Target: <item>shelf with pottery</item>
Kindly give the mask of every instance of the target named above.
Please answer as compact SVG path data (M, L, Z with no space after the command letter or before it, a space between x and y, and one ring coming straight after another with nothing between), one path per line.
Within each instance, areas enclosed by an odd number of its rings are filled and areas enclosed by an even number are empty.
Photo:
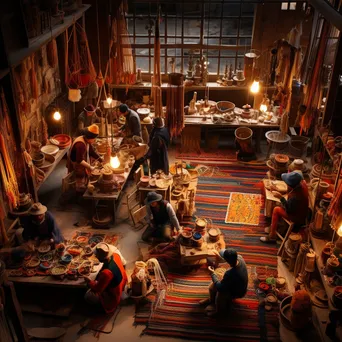
M316 254L316 264L325 290L329 300L328 299L329 308L330 310L334 310L335 311L340 309L336 308L332 302L332 299L334 294L334 290L335 286L331 286L328 279L326 275L323 274L324 268L324 266L321 255L323 250L325 246L328 241L316 238L311 234L310 233L310 238L312 245L313 248Z
M239 85L223 86L221 85L216 82L208 82L205 86L203 85L197 85L185 86L184 89L185 92L189 91L200 90L204 90L208 88L214 90L226 90L224 91L231 90L247 90L250 88L247 86L237 86ZM150 82L142 82L144 83L129 85L124 84L114 85L110 85L110 89L138 89L136 90L143 89L150 89L152 86ZM168 83L162 83L161 88L163 89L167 89L168 87ZM276 89L276 87L272 86L267 89L272 90Z
M331 152L327 145L327 139L325 139L319 131L317 131L317 135L318 135L327 153L331 160L333 160L337 158L341 158L342 153L341 152L333 154Z
M64 149L60 149L55 156L55 160L53 164L49 167L48 171L45 172L45 175L43 181L37 185L36 186L36 191L40 190L39 189L44 183L54 170L59 163L67 153L68 152L70 147L68 147Z

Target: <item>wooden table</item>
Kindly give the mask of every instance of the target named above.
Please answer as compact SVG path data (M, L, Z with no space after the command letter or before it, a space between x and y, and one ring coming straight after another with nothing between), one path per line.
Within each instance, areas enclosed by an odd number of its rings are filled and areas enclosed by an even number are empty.
M203 117L188 115L185 118L185 128L190 127L197 127L197 132L196 136L200 136L200 132L202 128L204 128L205 134L205 140L207 143L208 139L209 130L219 130L226 131L227 128L249 127L251 129L256 132L256 148L257 152L260 152L260 145L262 137L263 130L279 129L279 124L273 123L262 123L258 122L257 124L247 123L241 121L237 118L234 119L234 121L230 122L214 123L213 118L212 120L212 115L206 115L207 118L204 122L203 118L205 115ZM193 136L194 134L193 130L192 132Z
M141 186L139 181L137 187L139 191L140 198L140 202L143 206L144 205L146 196L148 192L154 192L158 193L162 195L164 200L166 200L171 203L171 190L172 184L171 184L166 188L150 187L152 186L145 187Z
M8 279L14 283L29 284L37 285L54 287L77 288L86 288L87 285L83 277L80 277L76 280L70 280L66 278L66 277L62 280L57 279L50 275L45 276L19 277L8 277ZM103 264L101 263L98 265L94 266L95 272L91 273L89 276L90 279L95 280L98 274L101 269Z
M273 210L276 205L280 203L280 199L275 197L272 192L266 188L266 183L270 181L267 179L263 179L263 181L265 192L265 208L264 215L267 217L271 217L272 215ZM286 186L286 183L283 181L276 180L278 181L271 181L275 184L284 185ZM286 198L286 195L283 196Z
M94 210L98 204L98 202L102 200L103 201L111 202L112 203L113 213L113 222L115 225L116 219L116 203L119 199L123 189L127 182L128 177L131 171L131 169L130 168L128 172L124 172L123 175L125 178L125 180L121 187L121 188L114 192L108 193L104 193L100 192L99 188L95 187L94 193L90 193L88 189L86 191L83 195L83 198L87 200L92 200L93 205L92 208Z
M204 242L200 248L196 247L189 247L179 244L180 248L181 261L182 265L192 265L199 264L201 260L209 257L215 259L215 266L217 266L221 259L221 258L217 256L214 252L218 243L223 249L225 246L225 242L222 234L218 242L210 242L208 232L203 236Z

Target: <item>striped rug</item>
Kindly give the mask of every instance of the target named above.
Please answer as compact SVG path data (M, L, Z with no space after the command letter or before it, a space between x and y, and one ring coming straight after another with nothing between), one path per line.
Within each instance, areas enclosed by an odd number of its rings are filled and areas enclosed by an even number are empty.
M168 280L172 285L166 295L164 303L151 314L150 309L146 308L136 314L136 324L147 324L144 334L166 336L208 341L279 341L278 324L278 316L276 311L266 312L259 305L259 300L255 291L254 284L250 281L247 296L234 304L233 313L229 318L222 320L213 319L206 316L203 308L199 306L198 301L206 296L210 282L210 278L206 269L201 269L185 275L169 273ZM276 274L277 265L276 246L262 244L258 239L263 233L266 224L263 212L264 206L263 199L260 209L259 226L225 223L226 212L231 193L236 192L242 193L261 194L262 190L262 180L267 170L263 167L257 166L250 167L237 165L223 165L211 176L200 176L196 197L196 216L209 219L213 222L213 226L218 227L224 235L227 246L234 248L243 256L249 268L266 269L268 274Z

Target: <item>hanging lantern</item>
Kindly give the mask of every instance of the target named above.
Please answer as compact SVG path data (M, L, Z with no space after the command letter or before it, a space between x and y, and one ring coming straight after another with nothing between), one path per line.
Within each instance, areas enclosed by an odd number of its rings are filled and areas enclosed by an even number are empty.
M113 153L110 158L110 164L111 168L116 169L120 166L120 161L116 153Z

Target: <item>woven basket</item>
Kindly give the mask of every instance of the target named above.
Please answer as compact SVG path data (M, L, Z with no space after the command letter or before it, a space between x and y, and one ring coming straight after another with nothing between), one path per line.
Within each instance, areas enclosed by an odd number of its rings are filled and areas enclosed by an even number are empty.
M241 140L243 141L247 140L251 138L253 134L253 132L250 128L246 127L240 127L235 130L235 136L237 140Z
M289 145L289 153L293 156L297 157L301 157L306 151L307 145L310 139L306 137L299 136L295 136L293 137L292 137L290 142Z

